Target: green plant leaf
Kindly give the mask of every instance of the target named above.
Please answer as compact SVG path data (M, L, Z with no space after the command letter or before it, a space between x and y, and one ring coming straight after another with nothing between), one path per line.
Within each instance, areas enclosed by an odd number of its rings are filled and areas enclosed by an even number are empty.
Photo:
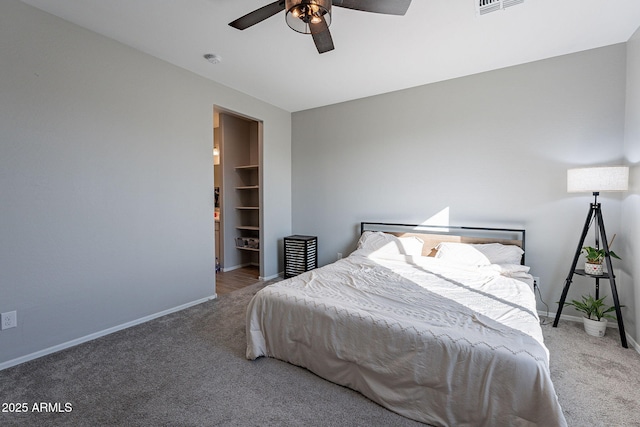
M582 301L574 300L564 303L565 306L573 306L578 311L584 313L587 318L591 319L595 317L599 322L603 317L616 320L616 317L608 313L615 311L615 306L610 306L608 307L604 305L605 296L596 300L590 293L588 296L581 296Z
M588 262L595 263L601 263L605 257L606 253L604 248L600 248L598 249L591 246L586 246L582 248ZM614 258L622 260L615 252L610 250L609 255Z

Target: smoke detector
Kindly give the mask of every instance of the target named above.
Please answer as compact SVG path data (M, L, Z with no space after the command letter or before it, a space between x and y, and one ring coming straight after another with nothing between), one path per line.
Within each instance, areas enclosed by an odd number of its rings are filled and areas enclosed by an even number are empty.
M520 4L524 2L524 0L475 0L478 14L483 15L492 12L506 9L506 8Z
M221 62L222 61L222 57L220 55L214 54L208 53L210 54L205 54L203 57L208 61L213 64L217 64Z

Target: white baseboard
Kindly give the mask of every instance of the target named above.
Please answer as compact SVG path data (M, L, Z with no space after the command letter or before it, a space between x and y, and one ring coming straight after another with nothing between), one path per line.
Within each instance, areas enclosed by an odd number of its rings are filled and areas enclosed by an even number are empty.
M227 272L234 271L234 270L250 266L255 264L249 263L244 263L246 264L242 264L229 267L224 267L222 268L222 272Z
M249 263L245 264L237 265L235 266L222 268L222 272L229 272L238 269L250 266L254 266L259 267L259 264L253 263ZM277 278L278 277L284 277L284 272L282 272L269 276L264 277L259 275L258 279L262 281L266 281Z
M175 307L156 313L128 322L63 343L23 356L4 362L0 363L0 371L62 350L93 340L130 327L138 325L163 316L180 311L185 309L217 298L217 293L213 295Z
M627 344L640 354L640 344L637 342L625 331L625 333L627 340ZM563 320L582 323L582 317L578 316L565 315L561 315L559 319ZM555 319L556 313L548 313L545 311L540 311L539 309L538 314L541 316L547 317L551 319ZM608 328L619 330L618 325L616 321L609 321L607 327Z
M265 281L271 280L277 278L284 278L284 272L281 272L270 276L264 277L259 277L260 280Z

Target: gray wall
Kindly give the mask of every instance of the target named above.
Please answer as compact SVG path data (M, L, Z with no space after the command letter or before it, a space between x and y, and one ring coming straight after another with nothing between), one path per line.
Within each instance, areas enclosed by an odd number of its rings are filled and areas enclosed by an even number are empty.
M624 148L626 160L630 167L630 191L626 194L623 202L622 219L625 237L622 256L625 261L621 263L622 267L620 297L627 308L623 309L625 313L625 327L638 343L640 340L640 331L638 327L640 320L640 28L627 44L627 77L626 112Z
M566 189L566 169L583 165L618 164L623 163L626 63L626 44L621 44L364 99L293 114L293 232L319 236L320 264L335 261L337 252L347 253L354 249L360 220L445 223L454 225L521 226L527 229L527 262L536 276L540 276L543 299L554 313L593 197L588 194L567 194ZM628 234L620 227L622 195L610 193L601 196L608 235L618 234L615 248L627 245ZM593 289L593 281L577 276L568 297L576 298L586 289Z
M282 237L291 233L290 170L291 114L195 75L14 0L0 1L0 195L0 312L18 310L18 328L0 331L0 368L60 346L210 297L214 295L213 196L212 140L214 104L264 121L264 187L275 189L264 197L265 276L276 275L279 263L278 248Z

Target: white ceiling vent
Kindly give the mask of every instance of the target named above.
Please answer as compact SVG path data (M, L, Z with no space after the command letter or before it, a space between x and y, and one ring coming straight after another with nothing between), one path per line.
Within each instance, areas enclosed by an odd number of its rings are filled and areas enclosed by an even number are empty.
M505 9L512 6L523 3L525 0L475 0L477 8L477 12L481 15L496 11Z

